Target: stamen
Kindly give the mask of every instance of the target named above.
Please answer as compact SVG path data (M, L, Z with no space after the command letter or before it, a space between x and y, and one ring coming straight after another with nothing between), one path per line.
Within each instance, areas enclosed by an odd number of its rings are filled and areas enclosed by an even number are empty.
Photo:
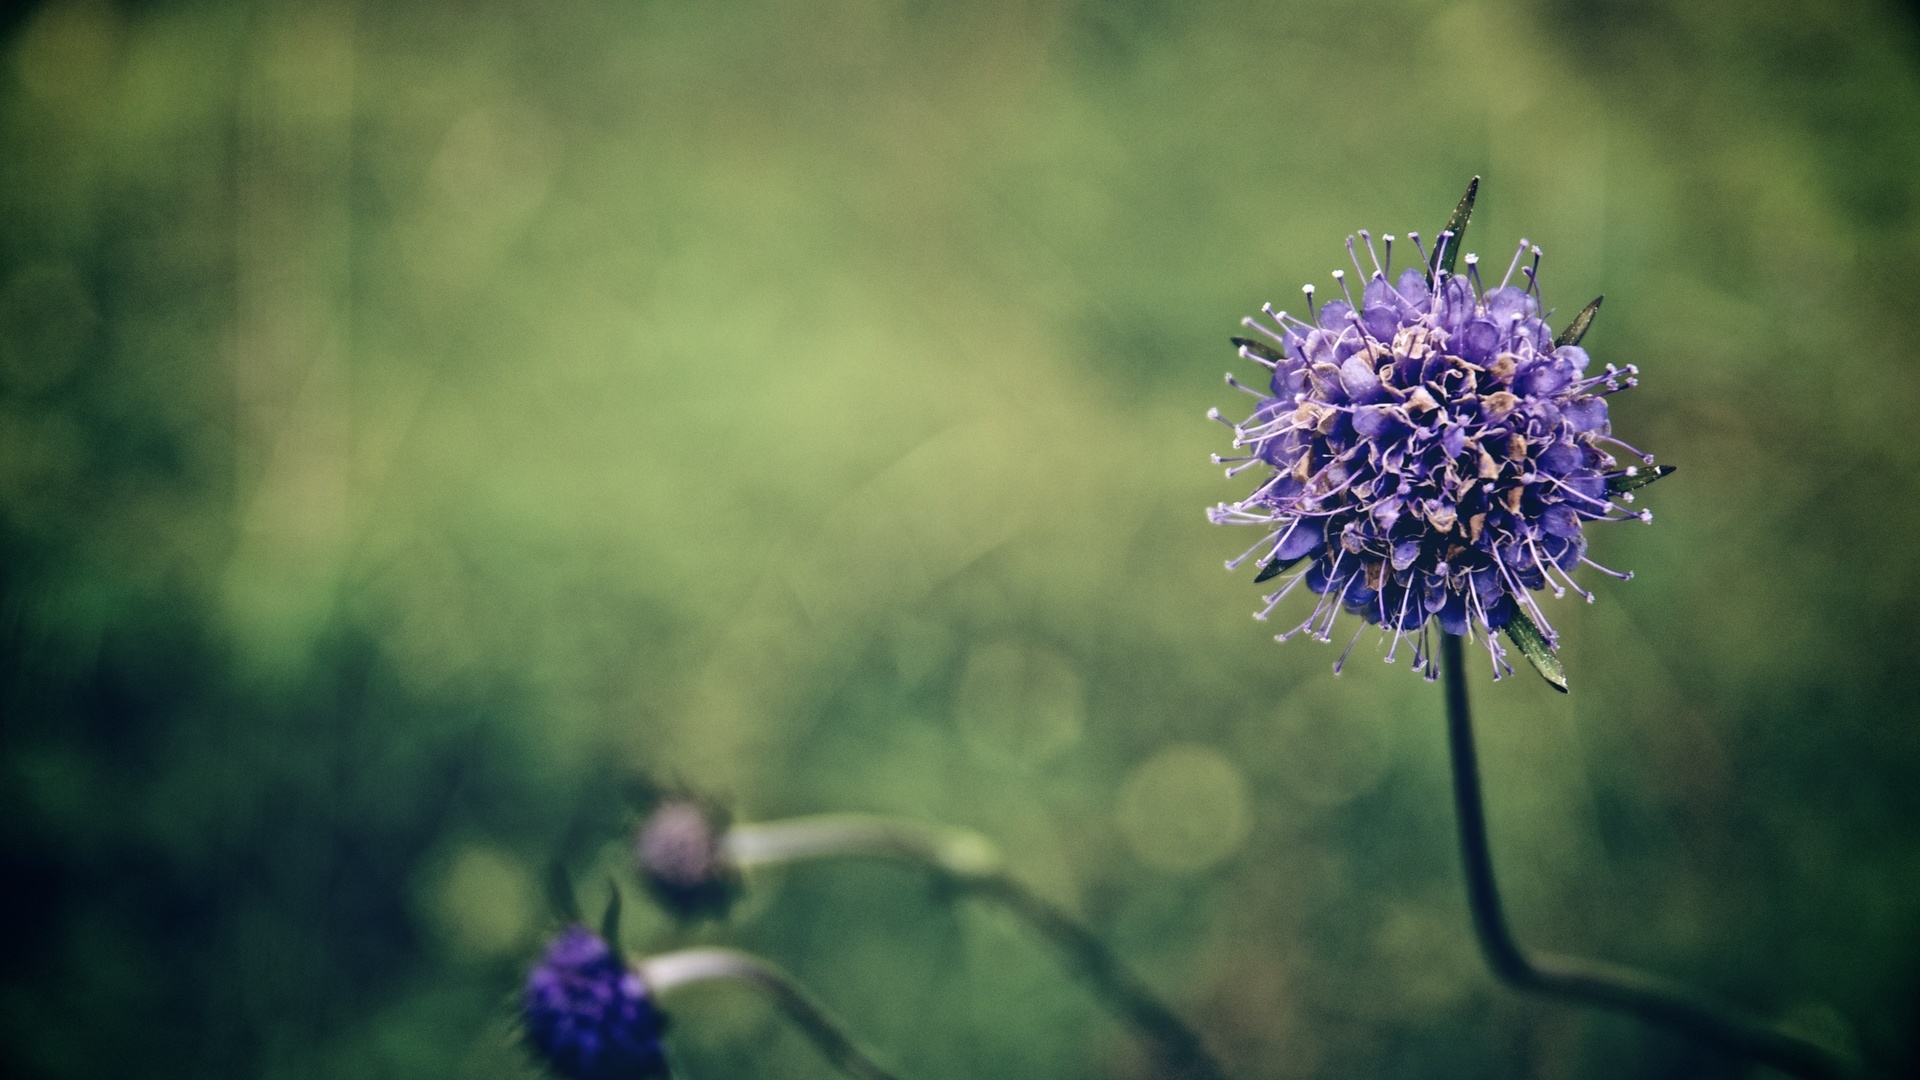
M1596 598L1592 593L1579 586L1570 572L1554 564L1552 568L1558 571L1568 587L1581 596L1589 604L1594 603Z
M1340 270L1333 270L1332 276L1340 286L1350 308L1357 308L1354 304L1349 290L1347 286L1344 271Z
M1504 661L1504 650L1499 644L1490 626L1486 638L1494 682L1498 681L1506 675L1511 674L1512 668Z
M1318 619L1324 600L1323 596L1304 622L1289 630L1276 636L1275 641L1284 642L1294 636L1303 632L1307 632L1309 637L1313 637L1310 627ZM1304 577L1307 571L1303 570L1297 575L1296 580Z
M1371 236L1368 231L1363 229L1359 231L1359 235L1366 244L1377 274L1385 274L1377 253L1374 248ZM1388 237L1389 245L1392 239Z
M1225 563L1225 567L1228 572L1234 571L1249 557L1260 548L1268 544L1274 537L1275 533L1270 533L1254 543L1251 547L1241 554Z
M1290 580L1285 583L1281 589L1263 598L1267 606L1253 616L1256 621L1266 621L1270 614L1304 577L1307 571L1303 569L1296 572ZM1284 640L1283 636L1275 640Z
M1317 323L1318 317L1313 305L1313 301L1315 293L1315 287L1311 284L1307 284L1302 287L1312 320Z
M1501 575L1507 581L1509 594L1514 597L1516 603L1524 609L1544 634L1548 633L1549 625L1533 596L1514 576L1504 559L1496 557L1495 562Z
M1581 562L1619 580L1625 581L1632 580L1634 576L1634 572L1625 572L1613 570L1598 563L1583 555L1581 558Z
M1571 497L1602 508L1595 517L1617 509L1612 503L1590 497L1568 486L1561 478L1543 474L1540 478ZM1631 469L1627 475L1632 475Z
M1270 370L1277 370L1278 365L1275 361L1269 360L1253 352L1248 348L1243 346L1238 349L1240 357L1256 363Z
M1316 329L1313 324L1301 320L1284 311L1275 311L1270 304L1262 304L1262 311L1283 327L1289 324L1308 330ZM1270 334L1272 331L1264 331ZM1284 345L1284 339L1280 339Z
M1403 600L1399 611L1394 618L1395 631L1392 644L1385 659L1386 663L1390 664L1394 662L1400 640L1405 631L1402 628L1407 607L1413 595L1412 588L1405 588L1403 592Z
M1518 329L1526 317L1522 314L1517 312L1508 317L1508 321L1505 338L1503 339L1504 347L1509 350L1518 350Z
M1359 638L1366 628L1364 620L1361 625L1356 631L1346 648L1333 666L1333 672L1336 676L1340 674L1352 651Z
M1263 401L1267 400L1269 395L1244 385L1238 381L1232 373L1227 373L1225 377L1227 385L1251 395Z
M1343 545L1338 550L1334 561L1327 575L1330 585L1328 590L1316 605L1313 615L1318 616L1321 610L1331 604L1325 624L1315 636L1323 642L1330 643L1332 626L1337 622L1340 611L1339 597L1345 590L1336 586L1341 579L1338 571L1347 553Z
M1385 259L1383 270L1384 275L1391 277L1392 257L1392 248L1395 238L1393 234L1384 234L1383 239L1385 250Z
M1241 325L1265 335L1284 347L1286 343L1284 337L1251 317L1244 317ZM1278 321L1284 320L1286 316L1284 312L1274 315L1271 306L1263 306L1263 310Z
M1492 632L1484 607L1477 594L1477 589L1472 575L1468 574L1465 579L1466 593L1471 611L1478 614L1480 624L1487 629L1488 636L1491 636ZM1471 619L1468 626L1471 630Z
M1501 282L1500 287L1505 288L1508 284L1512 275L1519 264L1520 260L1527 250L1530 242L1525 238L1521 239L1508 269Z
M1643 452L1619 439L1610 435L1595 436L1596 439L1612 443L1625 449L1642 459L1643 463L1651 465L1655 460L1654 456Z

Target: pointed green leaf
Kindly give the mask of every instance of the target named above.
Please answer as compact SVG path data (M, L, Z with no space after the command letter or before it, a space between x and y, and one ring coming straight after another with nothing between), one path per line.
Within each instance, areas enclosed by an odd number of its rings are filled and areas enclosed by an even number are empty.
M1283 354L1266 343L1251 339L1233 336L1232 341L1236 346L1272 363L1282 363L1285 359Z
M1607 489L1610 494L1618 494L1638 490L1676 471L1677 466L1667 465L1645 467L1629 466L1624 472L1607 475Z
M1448 221L1442 234L1436 240L1429 277L1436 279L1445 274L1452 274L1477 196L1480 177L1476 175L1472 179Z
M1554 340L1555 347L1578 345L1589 329L1594 317L1603 302L1603 295L1592 300Z
M1547 682L1562 693L1569 692L1563 667L1554 650L1524 611L1517 611L1505 627L1508 637Z
M564 866L557 860L550 865L547 883L547 899L553 914L564 923L573 924L583 921L570 878Z
M601 936L616 953L620 950L619 926L622 898L618 883L609 878L610 894L607 906L603 914L601 926Z
M1301 561L1306 556L1298 556L1292 559L1284 560L1274 559L1262 565L1258 574L1254 580L1256 584L1265 582L1277 576Z

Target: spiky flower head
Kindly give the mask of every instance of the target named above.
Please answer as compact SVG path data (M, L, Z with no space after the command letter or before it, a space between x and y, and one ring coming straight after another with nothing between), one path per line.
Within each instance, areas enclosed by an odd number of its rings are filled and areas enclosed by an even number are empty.
M522 1017L528 1043L556 1075L574 1080L645 1080L669 1075L661 1039L665 1018L655 1007L640 976L626 966L603 937L576 923L558 934L528 976L523 996Z
M1262 583L1291 570L1254 616L1264 621L1302 581L1319 599L1304 622L1276 636L1281 642L1301 633L1328 642L1342 607L1391 637L1387 660L1410 638L1415 670L1438 677L1428 627L1485 641L1497 677L1511 670L1494 632L1503 629L1557 688L1566 689L1553 651L1557 638L1532 595L1542 589L1594 598L1572 578L1580 564L1626 579L1588 559L1583 527L1590 521L1651 520L1650 512L1629 510L1633 490L1671 470L1612 437L1606 396L1635 384L1635 367L1598 369L1578 343L1600 302L1596 300L1557 338L1543 319L1538 272L1542 252L1524 240L1497 285L1484 278L1473 254L1458 275L1454 256L1477 190L1477 177L1430 257L1411 233L1422 263L1392 276L1393 236L1384 236L1384 260L1367 232L1359 233L1373 269L1364 271L1352 236L1347 250L1362 287L1357 301L1343 271L1333 273L1342 297L1314 307L1314 287L1306 285L1307 319L1265 307L1266 320L1244 320L1261 338L1236 340L1241 356L1271 371L1265 391L1227 381L1260 400L1249 418L1231 426L1238 456L1214 456L1230 476L1257 468L1263 480L1247 498L1210 508L1210 521L1262 528L1263 538L1227 567L1256 559ZM1614 451L1630 453L1636 464L1623 468Z

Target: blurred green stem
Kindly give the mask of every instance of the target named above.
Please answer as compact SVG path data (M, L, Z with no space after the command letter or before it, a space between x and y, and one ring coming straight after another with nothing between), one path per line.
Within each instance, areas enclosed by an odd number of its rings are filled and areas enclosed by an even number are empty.
M830 1062L856 1080L895 1080L894 1076L875 1063L851 1038L842 1026L791 978L769 964L747 954L725 949L701 948L662 954L641 961L639 974L651 993L659 996L691 983L715 980L733 980L747 983L766 994L813 1042Z
M1184 1080L1225 1080L1225 1075L1195 1032L1120 964L1107 947L1077 921L1009 875L994 844L975 832L870 816L849 814L806 817L776 822L733 826L723 841L726 856L739 868L834 856L860 856L896 859L922 866L954 890L1001 904L1054 946L1103 1002L1157 1046L1170 1073Z
M1726 1008L1680 985L1626 967L1544 954L1529 957L1516 942L1504 916L1491 861L1464 671L1462 639L1443 633L1441 646L1454 791L1468 901L1479 944L1494 975L1515 989L1625 1012L1793 1075L1820 1079L1858 1076L1858 1066L1822 1046Z

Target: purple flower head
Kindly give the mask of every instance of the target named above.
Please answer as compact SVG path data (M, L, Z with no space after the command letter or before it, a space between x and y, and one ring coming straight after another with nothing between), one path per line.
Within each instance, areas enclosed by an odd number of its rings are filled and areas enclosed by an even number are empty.
M1328 642L1342 608L1381 628L1390 663L1404 639L1412 641L1414 669L1437 679L1428 628L1484 639L1497 677L1512 670L1494 631L1503 629L1561 690L1552 650L1557 637L1533 597L1536 590L1594 598L1571 575L1582 564L1624 579L1587 558L1583 526L1590 521L1651 520L1650 512L1628 510L1632 490L1671 470L1620 466L1611 450L1630 452L1637 463L1654 460L1611 437L1607 397L1635 383L1636 368L1591 370L1588 354L1577 345L1598 301L1557 338L1544 321L1537 274L1542 251L1523 240L1504 276L1490 288L1471 253L1457 275L1450 255L1438 250L1431 262L1392 276L1393 236L1386 236L1384 262L1365 231L1359 232L1374 269L1364 272L1352 237L1346 244L1356 272L1366 283L1355 297L1342 270L1333 273L1344 298L1315 307L1313 286L1306 286L1307 319L1264 308L1268 321L1245 319L1261 339L1235 339L1245 356L1271 372L1264 390L1228 382L1260 400L1249 418L1231 426L1238 457L1215 456L1233 474L1258 469L1262 480L1248 497L1209 509L1214 523L1257 526L1263 537L1227 568L1256 558L1263 582L1288 573L1254 617L1264 620L1302 583L1319 598L1304 621L1276 637L1282 641L1301 633ZM1465 227L1459 212L1442 246Z
M669 1075L661 1038L665 1017L655 1008L639 975L628 968L602 937L578 924L561 931L528 975L523 998L523 1019L527 1041L556 1075L575 1080L641 1080Z

